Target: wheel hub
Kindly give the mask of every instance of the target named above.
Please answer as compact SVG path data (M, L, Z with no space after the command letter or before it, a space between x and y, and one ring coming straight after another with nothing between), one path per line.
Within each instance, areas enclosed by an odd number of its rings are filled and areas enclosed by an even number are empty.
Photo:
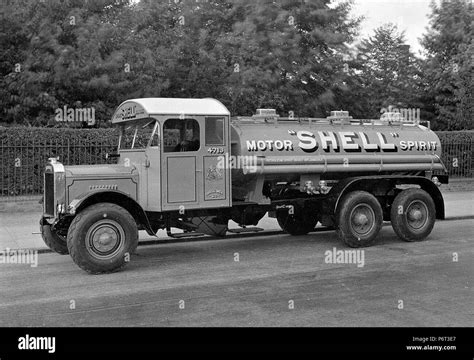
M414 229L420 229L427 223L428 219L428 209L424 202L417 200L411 202L408 206L407 211L407 222L410 227Z
M88 231L86 235L87 247L88 252L97 259L107 259L112 257L119 252L124 243L125 235L121 225L110 219L104 219L94 224Z
M421 219L422 217L422 212L418 209L413 209L408 215L410 219L411 220L416 221Z
M375 214L373 210L369 205L365 204L359 204L352 210L350 220L351 218L351 226L354 233L358 236L363 236L368 234L372 229L375 225Z
M104 228L98 230L94 236L94 240L93 238L94 245L102 251L107 251L107 249L113 248L113 246L117 243L118 239L117 233L112 229L104 227Z
M354 220L355 224L360 226L361 225L366 225L368 222L368 217L364 214L360 214L362 213L358 214L357 214Z

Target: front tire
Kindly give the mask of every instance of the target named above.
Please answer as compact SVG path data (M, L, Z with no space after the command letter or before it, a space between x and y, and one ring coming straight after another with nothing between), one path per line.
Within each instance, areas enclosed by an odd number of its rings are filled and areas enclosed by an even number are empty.
M67 239L67 245L71 256L74 262L84 270L92 274L107 273L118 271L128 263L138 244L138 230L137 225L134 219L127 210L115 204L109 203L99 203L86 208L75 217L72 222L69 229Z
M392 204L391 211L391 224L398 237L407 242L422 241L431 233L435 222L436 212L434 201L428 193L422 189L412 188L400 192L395 198Z
M337 221L338 226L336 232L339 238L346 244L351 247L355 248L371 246L374 242L383 224L383 212L380 204L376 198L370 193L363 191L354 191L344 196L338 208Z
M48 247L53 251L59 254L64 255L70 254L68 249L66 237L60 235L56 232L51 229L51 225L44 220L44 218L40 218L40 225L41 235L43 240Z

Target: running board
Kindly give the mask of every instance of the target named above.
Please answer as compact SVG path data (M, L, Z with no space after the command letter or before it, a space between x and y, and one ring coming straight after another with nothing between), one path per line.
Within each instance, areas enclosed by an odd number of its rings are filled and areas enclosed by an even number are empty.
M257 232L264 231L264 229L257 227L248 227L244 228L240 228L232 229L228 229L228 232L240 234L240 233L253 232Z
M206 235L202 233L192 232L176 233L174 234L169 231L167 231L167 235L170 237L177 239L184 238L192 238L205 236Z

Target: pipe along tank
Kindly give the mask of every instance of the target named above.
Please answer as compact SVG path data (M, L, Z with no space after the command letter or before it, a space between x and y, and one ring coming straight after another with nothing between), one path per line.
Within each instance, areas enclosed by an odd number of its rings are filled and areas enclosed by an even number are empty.
M252 117L234 118L231 125L231 158L225 160L232 169L232 188L234 201L250 202L258 205L271 204L270 216L276 217L283 230L295 235L304 234L314 229L317 222L336 229L339 235L350 247L369 246L374 240L384 220L390 220L397 234L405 241L421 240L429 234L436 218L444 218L444 206L441 194L437 187L444 176L433 177L433 172L446 171L441 159L441 145L436 133L414 121L405 121L395 116L377 120L354 120L344 111L332 112L330 117L323 119L280 119L274 110L261 109ZM232 219L242 225L256 224L264 214L257 205L253 211L246 209L247 217L236 211Z

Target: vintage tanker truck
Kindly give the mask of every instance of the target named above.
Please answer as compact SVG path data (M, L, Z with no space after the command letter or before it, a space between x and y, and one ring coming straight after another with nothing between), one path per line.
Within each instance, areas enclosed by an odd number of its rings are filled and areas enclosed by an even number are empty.
M325 119L280 118L273 110L260 109L255 116L232 118L223 103L212 99L145 98L125 101L116 110L111 122L120 128L118 151L110 156L119 158L116 165L63 166L57 159L50 159L44 174L44 213L40 221L43 239L50 248L60 254L70 254L76 264L90 273L115 272L127 263L137 247L139 229L153 236L161 229L166 229L169 236L192 236L198 233L223 236L229 231L228 224L231 219L240 226L240 231L257 231L254 227L267 213L276 219L283 230L292 235L302 235L313 231L318 222L323 226L335 229L339 237L350 247L363 247L373 244L384 221L390 221L396 234L404 241L424 240L431 232L436 218L443 219L445 214L443 197L438 187L446 181L445 168L440 158L441 152L440 142L435 133L420 124L386 116L382 119L368 120L354 120L344 111L334 112ZM183 233L173 233L172 228L183 229Z

